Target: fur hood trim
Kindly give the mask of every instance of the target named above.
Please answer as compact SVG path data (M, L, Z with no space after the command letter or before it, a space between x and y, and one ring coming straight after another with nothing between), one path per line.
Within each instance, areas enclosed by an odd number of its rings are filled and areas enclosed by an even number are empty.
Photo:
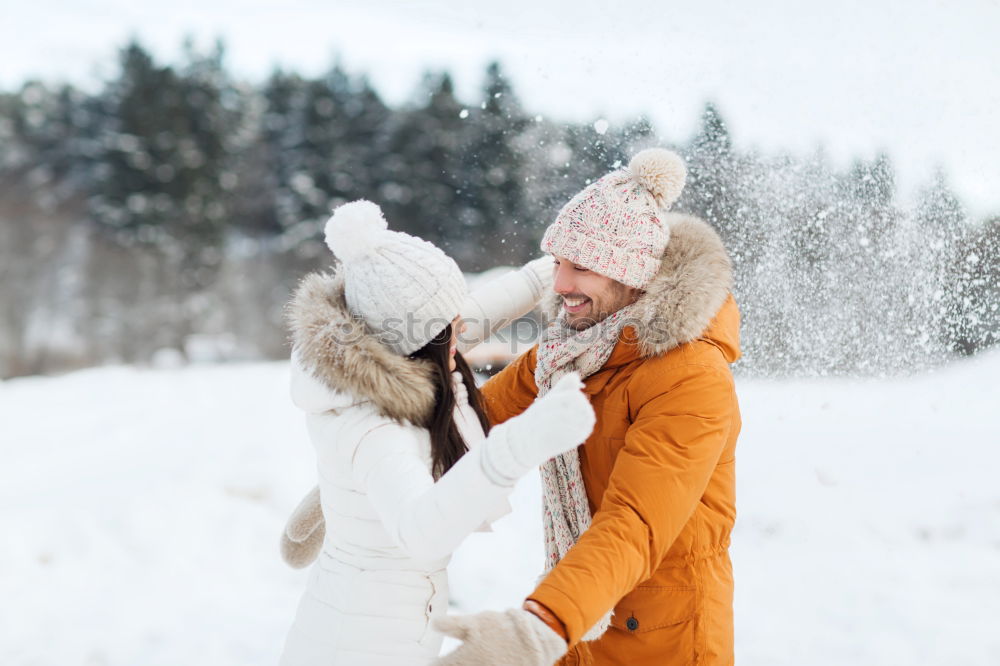
M396 354L378 340L366 327L362 319L352 316L346 304L342 271L330 273L311 273L301 281L286 310L286 317L291 334L293 352L305 370L327 388L338 393L346 393L358 400L371 402L380 415L398 421L421 425L432 412L436 393L431 366L427 361L410 359Z
M732 288L731 262L719 236L706 222L692 215L668 212L662 217L670 229L670 239L662 257L659 269L634 305L636 321L635 328L640 354L645 358L661 355L672 349L702 336L727 298ZM551 319L557 315L561 306L561 298L553 293L546 301L545 313Z

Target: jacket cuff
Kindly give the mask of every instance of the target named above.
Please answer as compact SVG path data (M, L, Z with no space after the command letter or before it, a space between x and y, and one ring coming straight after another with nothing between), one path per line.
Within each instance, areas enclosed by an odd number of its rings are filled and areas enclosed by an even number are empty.
M528 596L528 600L532 600L548 609L565 627L568 645L571 647L579 642L584 633L585 622L582 611L574 599L555 587L546 585L544 581Z
M549 609L536 600L530 599L526 599L522 607L525 610L533 614L545 623L551 629L562 638L568 641L568 637L565 626Z

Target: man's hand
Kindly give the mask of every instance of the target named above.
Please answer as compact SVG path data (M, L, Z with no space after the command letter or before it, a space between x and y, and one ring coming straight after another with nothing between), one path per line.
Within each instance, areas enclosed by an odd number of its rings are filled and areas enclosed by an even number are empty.
M435 628L446 635L462 640L463 644L451 653L434 662L439 666L467 666L480 665L503 666L551 666L556 660L567 652L567 643L534 614L522 609L509 609L503 612L487 611L467 616L447 616L435 622Z

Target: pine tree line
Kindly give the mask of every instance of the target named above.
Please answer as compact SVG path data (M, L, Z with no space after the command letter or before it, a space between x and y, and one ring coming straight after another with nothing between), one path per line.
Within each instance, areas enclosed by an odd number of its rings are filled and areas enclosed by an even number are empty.
M646 119L611 127L565 123L531 114L523 106L497 63L486 70L482 98L472 105L457 98L448 73L427 73L411 104L390 108L368 81L337 66L318 78L277 70L260 85L237 81L226 70L221 45L205 54L188 47L181 64L158 64L138 42L122 48L117 75L96 93L32 82L0 99L0 376L15 376L108 362L146 362L166 348L191 357L254 358L286 355L281 308L301 274L330 265L321 229L333 206L364 197L380 203L393 227L437 242L471 272L535 257L541 232L571 195L645 146L666 144L686 156L690 179L678 209L701 215L718 229L734 258L736 292L744 314L744 371L760 374L882 373L921 368L957 353L971 354L997 343L1000 329L1000 219L969 221L941 173L934 175L918 205L909 210L898 204L890 159L859 161L845 173L833 168L823 154L769 156L737 151L716 108L707 104L698 135L664 142Z

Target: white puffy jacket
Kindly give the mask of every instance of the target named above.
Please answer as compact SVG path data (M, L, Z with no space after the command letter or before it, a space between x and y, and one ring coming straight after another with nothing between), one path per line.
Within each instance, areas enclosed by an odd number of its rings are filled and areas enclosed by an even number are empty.
M295 349L292 365L292 394L295 404L306 413L309 433L316 450L321 502L327 529L322 551L312 570L282 655L282 666L351 665L417 665L430 662L440 652L441 636L431 628L431 619L446 614L448 606L447 564L454 549L470 532L510 510L506 500L512 487L496 483L485 471L477 450L485 446L483 431L465 399L466 393L456 372L456 421L471 450L436 483L431 476L429 433L413 423L433 407L434 389L428 373L419 364L395 355L359 330L344 304L342 277L316 274L305 279L293 299L290 314ZM547 273L536 264L505 276L472 296L462 314L470 317L470 330L486 317L494 321L477 331L484 337L503 322L529 311L541 295Z

